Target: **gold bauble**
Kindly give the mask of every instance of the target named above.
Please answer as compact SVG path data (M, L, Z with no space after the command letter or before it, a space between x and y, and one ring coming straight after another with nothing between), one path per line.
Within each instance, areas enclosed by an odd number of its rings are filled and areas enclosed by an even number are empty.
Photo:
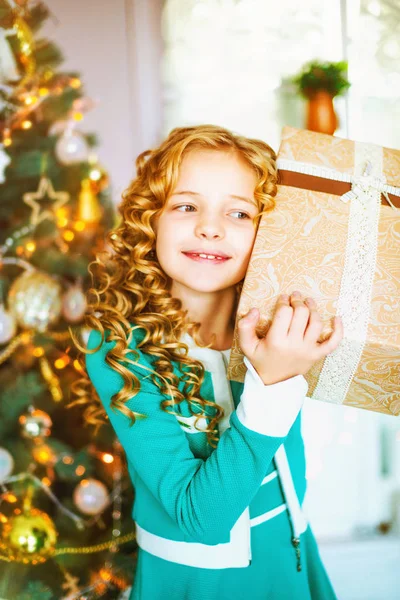
M27 78L31 76L35 73L36 63L34 56L34 38L31 30L23 18L17 17L14 21L13 26L13 30L18 41L16 57L20 67L20 69L24 76L22 82Z
M8 303L9 309L21 327L29 329L33 328L41 332L45 332L49 325L57 320L60 314L62 305L61 299L62 289L61 285L46 273L36 270L32 271L26 271L15 280L11 286L8 297Z
M100 221L103 210L96 195L92 189L90 179L84 179L81 184L81 189L78 200L78 205L77 218L86 223L96 223Z
M54 552L57 539L57 531L53 522L47 514L37 509L32 509L28 512L20 515L12 516L4 526L1 546L8 556L19 562L30 563L43 562L52 556Z

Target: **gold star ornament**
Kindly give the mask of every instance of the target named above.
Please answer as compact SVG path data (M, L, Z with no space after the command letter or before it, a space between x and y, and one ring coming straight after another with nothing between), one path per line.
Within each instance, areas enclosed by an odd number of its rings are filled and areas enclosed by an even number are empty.
M30 223L35 226L46 219L55 220L57 211L69 200L69 194L64 191L60 191L56 192L53 187L52 182L47 177L42 176L39 183L38 190L35 192L28 192L23 195L23 201L32 208ZM53 201L50 208L44 208L38 201L48 198Z
M67 592L72 595L69 597L75 597L76 594L79 594L80 590L78 586L79 581L79 577L73 577L68 571L64 570L63 569L65 580L65 582L61 585L62 589L67 591Z

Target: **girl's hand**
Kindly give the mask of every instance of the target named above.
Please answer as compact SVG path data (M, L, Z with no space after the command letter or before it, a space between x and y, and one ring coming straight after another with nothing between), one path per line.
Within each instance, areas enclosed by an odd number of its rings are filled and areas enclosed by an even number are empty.
M291 296L283 295L279 296L274 317L270 328L265 337L261 339L257 337L256 328L260 315L258 309L253 309L238 322L239 345L243 353L252 364L265 384L268 385L288 379L294 376L307 373L314 363L325 357L337 348L343 337L343 325L340 317L335 317L333 331L328 339L321 343L318 342L323 326L321 318L316 309L316 302L311 298L307 298L303 301L300 292L293 292Z

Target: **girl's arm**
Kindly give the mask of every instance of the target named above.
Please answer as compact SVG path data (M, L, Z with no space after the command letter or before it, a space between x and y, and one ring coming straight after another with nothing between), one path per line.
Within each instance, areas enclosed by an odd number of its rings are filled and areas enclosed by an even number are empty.
M113 343L103 343L102 347L94 354L86 356L87 371L97 391L129 461L139 476L183 533L199 542L214 545L225 539L241 514L250 503L265 476L276 451L283 442L299 412L308 387L302 376L275 385L265 386L255 373L246 376L245 386L240 404L230 417L230 426L222 435L217 447L206 460L193 456L188 441L175 416L164 412L160 405L165 398L151 381L142 378L142 371L130 367L141 380L141 391L126 404L131 410L147 415L146 419L137 419L134 425L119 411L113 411L110 407L111 398L123 387L122 377L106 363L105 356ZM100 340L99 332L92 331L87 347L95 348ZM287 412L285 423L277 416Z

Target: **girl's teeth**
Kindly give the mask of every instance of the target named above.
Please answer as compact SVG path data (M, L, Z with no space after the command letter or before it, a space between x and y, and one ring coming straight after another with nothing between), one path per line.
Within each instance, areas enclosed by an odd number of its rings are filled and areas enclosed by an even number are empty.
M200 254L198 255L203 258L213 259L217 259L221 260L221 257L217 257L212 255Z

